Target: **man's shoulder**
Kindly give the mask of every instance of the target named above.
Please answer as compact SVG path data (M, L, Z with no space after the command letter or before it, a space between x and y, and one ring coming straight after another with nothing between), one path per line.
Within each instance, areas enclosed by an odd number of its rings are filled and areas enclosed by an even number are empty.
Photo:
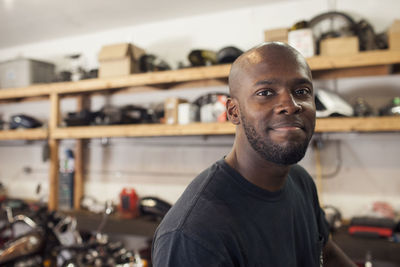
M213 196L213 191L215 186L215 178L219 175L220 166L219 162L216 162L197 176L187 187L183 193L164 218L157 230L156 236L159 237L167 233L179 231L193 231L204 228L204 223L209 224L218 217L215 203L216 200Z
M290 170L289 175L294 184L300 187L304 190L312 190L315 186L315 184L313 179L309 173L301 166L297 164L296 164L292 166Z

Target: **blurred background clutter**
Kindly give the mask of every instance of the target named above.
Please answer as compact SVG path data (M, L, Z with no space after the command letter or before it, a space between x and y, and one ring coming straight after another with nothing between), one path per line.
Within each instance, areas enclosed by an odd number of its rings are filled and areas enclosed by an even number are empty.
M110 266L151 266L150 251L153 233L160 221L194 177L205 168L229 152L234 139L235 128L227 120L225 107L229 92L227 80L231 63L245 51L265 41L285 42L296 48L306 57L312 71L316 98L317 120L316 132L305 157L300 163L315 179L321 204L324 208L333 238L359 266L400 266L400 260L400 179L399 175L400 87L400 2L393 0L346 1L342 0L305 0L155 1L54 1L48 0L26 1L5 0L0 2L0 219L0 266L11 266Z

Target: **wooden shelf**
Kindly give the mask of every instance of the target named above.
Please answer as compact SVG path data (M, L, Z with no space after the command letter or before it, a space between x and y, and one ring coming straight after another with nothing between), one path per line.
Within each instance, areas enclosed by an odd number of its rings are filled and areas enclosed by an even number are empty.
M27 129L7 130L1 130L0 133L0 140L42 140L47 139L48 135L48 130L44 128L37 128L35 129Z
M315 132L383 132L400 131L400 116L393 116L391 117L367 117L363 118L355 117L347 117L325 118L317 119Z
M0 100L15 99L20 99L25 98L36 97L49 96L52 91L51 89L53 84L54 86L55 84L56 83L52 83L48 84L43 84L33 85L28 87L18 88L14 88L0 89Z
M84 93L93 92L138 86L154 85L169 84L192 81L223 78L227 78L231 66L229 65L221 65L205 67L188 68L184 69L167 71L134 74L127 76L102 79L91 79L74 82L66 82L42 84L33 85L28 87L1 89L0 92L0 99L17 99L27 97L33 97L47 95L54 93L59 94Z
M131 125L92 126L85 126L61 128L55 129L52 133L52 138L59 139L84 139L110 137L143 137L166 136L208 135L230 135L235 133L235 126L228 122L224 123L194 123L186 125L147 124ZM383 132L400 131L400 117L394 116L392 117L372 117L362 118L354 117L346 118L348 117L327 118L317 119L316 128L315 132Z
M59 139L77 139L111 137L139 137L162 136L176 136L199 135L216 135L233 134L235 131L235 126L228 122L226 123L194 123L186 125L149 124L127 125L94 126L85 126L61 128L55 129L52 133L52 138Z
M193 81L216 79L226 79L229 73L230 64L205 67L198 67L175 70L146 73L133 74L128 76L103 79L92 79L75 82L67 82L43 84L34 85L22 88L9 88L0 90L0 100L9 99L16 99L41 96L47 96L53 93L60 94L65 94L88 93L130 87L152 85L158 85L179 83ZM313 72L314 78L330 78L371 75L375 74L380 75L389 73L393 64L400 64L400 51L390 50L378 50L374 51L368 51L346 56L325 57L319 56L308 58L307 60Z

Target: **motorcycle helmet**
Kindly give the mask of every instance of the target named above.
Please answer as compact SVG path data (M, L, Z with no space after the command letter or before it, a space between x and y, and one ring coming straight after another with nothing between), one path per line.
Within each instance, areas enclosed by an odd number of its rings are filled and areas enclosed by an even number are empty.
M243 51L233 46L229 46L221 49L217 52L217 60L218 64L224 64L233 63L243 52Z
M349 104L342 98L337 94L327 90L321 89L317 89L315 94L316 112L316 116L319 118L325 117L346 116L351 116L354 114L353 109L350 104Z
M213 65L217 63L216 53L214 51L197 49L198 50L192 50L188 56L188 58L192 66L206 66Z

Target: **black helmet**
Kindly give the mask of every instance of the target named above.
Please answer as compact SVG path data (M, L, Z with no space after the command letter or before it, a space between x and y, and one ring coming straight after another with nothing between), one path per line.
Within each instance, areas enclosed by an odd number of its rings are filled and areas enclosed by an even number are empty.
M188 58L192 66L205 66L212 65L216 64L216 54L215 52L210 50L206 50L196 49L197 50L192 50L188 56Z
M243 51L233 46L229 46L221 49L217 52L217 62L220 64L224 64L233 63L236 59L238 57L243 53Z

